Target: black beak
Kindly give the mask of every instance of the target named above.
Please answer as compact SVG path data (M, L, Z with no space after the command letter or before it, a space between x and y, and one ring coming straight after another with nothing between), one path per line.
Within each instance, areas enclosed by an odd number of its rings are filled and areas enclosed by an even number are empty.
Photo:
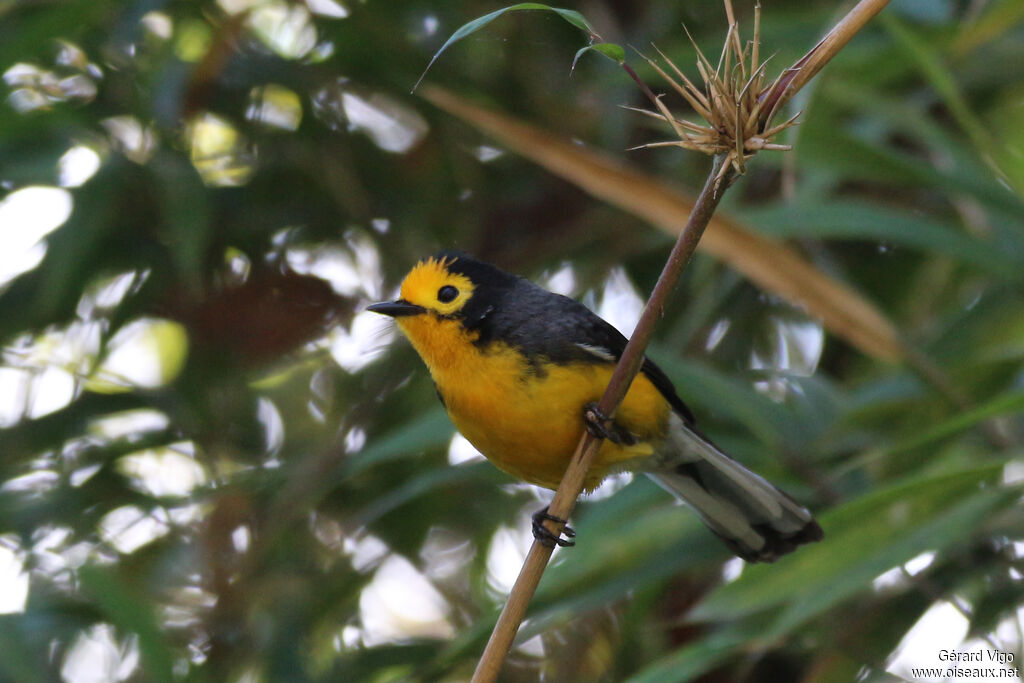
M393 317L401 317L421 314L427 311L425 308L408 302L404 300L400 299L392 302L384 302L372 304L367 306L366 310L377 313Z

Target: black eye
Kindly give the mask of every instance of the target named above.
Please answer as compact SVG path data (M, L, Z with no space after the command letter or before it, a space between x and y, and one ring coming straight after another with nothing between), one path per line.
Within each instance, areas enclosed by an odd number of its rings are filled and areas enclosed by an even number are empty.
M441 303L448 303L454 300L458 296L459 292L456 287L449 285L445 285L438 290L437 297Z

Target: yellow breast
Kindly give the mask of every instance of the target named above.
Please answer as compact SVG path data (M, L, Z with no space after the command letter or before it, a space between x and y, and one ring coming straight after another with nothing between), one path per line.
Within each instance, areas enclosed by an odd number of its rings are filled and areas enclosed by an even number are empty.
M467 333L457 321L429 315L398 319L401 327L428 366L446 404L447 411L459 431L496 466L525 481L549 488L557 488L583 431L582 411L585 404L600 400L614 368L608 363L547 364L538 369L513 347L496 341L482 349L473 345L476 333ZM595 488L608 473L629 468L632 462L649 455L666 430L670 407L646 376L638 375L617 414L615 420L639 438L631 447L604 442L587 480L586 489Z

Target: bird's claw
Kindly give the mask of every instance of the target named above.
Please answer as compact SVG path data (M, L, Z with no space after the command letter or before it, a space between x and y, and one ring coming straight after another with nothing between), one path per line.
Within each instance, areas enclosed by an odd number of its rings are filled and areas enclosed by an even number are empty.
M583 418L586 430L593 436L597 438L610 440L614 440L614 435L610 427L611 420L600 409L596 403L592 402L585 405L583 409Z
M544 521L552 521L565 525L567 520L549 514L547 505L545 507L532 515L532 532L535 539L548 548L554 548L555 546L570 547L575 545L575 541L571 540L577 535L574 529L568 526L563 526L561 533L569 538L562 538L560 534L553 533L544 525Z

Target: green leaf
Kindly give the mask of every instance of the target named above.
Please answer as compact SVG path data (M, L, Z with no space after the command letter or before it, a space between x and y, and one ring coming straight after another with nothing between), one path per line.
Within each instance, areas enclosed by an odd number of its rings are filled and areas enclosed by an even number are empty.
M692 680L726 661L733 653L735 649L743 644L750 634L738 634L731 631L720 635L715 635L679 649L668 656L655 662L628 679L626 683L672 683Z
M444 51L453 44L479 30L503 15L511 11L534 10L544 10L556 13L566 21L574 26L587 33L591 39L600 39L584 16L577 11L552 7L542 3L526 2L509 6L495 11L466 23L456 30L433 56L422 74L413 87L413 92L419 86L426 74ZM610 58L615 59L609 52L615 52L607 47L603 48L591 46ZM624 53L619 45L611 47L617 47L624 57ZM599 45L611 45L603 43Z
M454 429L444 410L440 408L434 408L384 435L353 457L350 463L343 470L345 476L352 476L373 466L386 462L408 456L441 446L451 439Z
M432 468L402 484L374 498L373 502L352 516L352 522L364 526L369 526L381 517L395 509L427 493L436 492L439 488L461 482L479 480L488 476L495 470L492 464L484 462L480 462L454 466Z
M557 557L546 571L530 607L529 620L520 630L516 641L522 642L555 623L562 623L590 610L605 607L644 587L661 583L688 570L692 571L723 560L727 553L724 547L697 519L691 511L672 502L670 496L642 477L609 498L592 505L584 503L573 520L579 543L561 560ZM438 654L437 665L443 666L480 648L497 619L496 613L477 620L470 629L465 629Z
M902 441L884 452L891 454L917 448L939 440L947 438L968 429L985 420L1003 415L1017 413L1024 409L1024 392L1014 392L999 396L983 405L965 413L959 414L942 423Z
M962 24L958 28L958 34L952 45L952 52L961 56L1005 33L1015 28L1020 22L1024 21L1024 5L1017 0L994 0L985 5L982 10L972 21Z
M770 629L765 630L764 637L768 639L781 636L842 601L869 587L872 580L885 571L901 564L926 551L940 550L968 537L997 508L1019 496L1019 492L1003 491L1001 496L988 491L980 492L956 505L946 506L941 495L934 499L936 516L907 534L874 551L874 556L858 563L856 556L849 558L852 562L832 585L820 584L816 590L804 592L783 610ZM890 510L894 515L902 512L897 505ZM860 549L871 548L869 544L861 543Z
M763 634L765 638L777 636L868 586L875 577L925 551L938 551L970 535L979 523L996 508L1019 496L1017 489L992 487L1003 470L1003 463L994 463L971 469L934 476L923 477L863 496L823 515L820 520L826 535L822 542L805 548L775 564L747 567L739 579L716 590L690 614L694 619L725 620L738 618L771 608L783 607L770 633Z
M652 355L673 380L684 400L698 412L709 411L736 421L748 428L757 439L772 449L778 449L787 439L799 433L801 427L794 418L793 411L773 401L732 377L728 377L706 365L683 359L655 345Z
M992 174L979 172L980 165L973 165L968 162L977 159L977 149L961 144L955 136L949 136L942 143L943 131L928 121L917 123L921 116L919 109L887 100L883 93L857 91L851 83L832 85L827 80L815 95L825 103L808 111L794 146L795 151L807 168L825 169L847 181L856 179L893 186L917 186L934 187L953 196L964 193L972 195L993 209L1005 212L1010 216L1020 216L1021 200L992 178ZM855 108L861 117L869 117L873 122L918 138L925 136L924 143L931 147L941 146L935 153L952 154L958 159L950 168L939 167L871 137L861 128L846 128L835 121L846 112L827 111L837 104ZM960 158L961 154L967 158L967 164Z
M976 149L1005 180L1012 182L1013 178L1001 172L999 167L1003 152L989 134L983 121L976 116L953 75L945 65L943 59L934 46L934 40L919 37L891 13L882 13L878 19L903 49L904 55L915 63L943 101L953 118L969 138ZM1024 196L1024 187L1014 186L1017 196Z
M982 270L991 270L1008 277L1017 275L1020 271L1012 254L1004 253L991 241L969 236L952 225L929 217L923 217L913 212L871 203L830 198L827 203L809 202L803 204L799 212L794 212L791 205L781 204L743 213L745 219L767 232L780 237L849 238L876 240L942 254Z
M727 553L723 545L697 519L691 510L670 501L658 509L642 512L633 517L618 518L618 525L597 526L585 524L576 524L579 540L570 559L547 570L529 611L529 622L518 632L517 641L522 642L557 624L569 622L577 615L602 608L624 599L639 589L663 584L687 572L705 570L722 562ZM667 498L663 490L654 494Z
M583 54L592 50L597 52L621 65L625 62L625 51L620 45L612 43L606 43L602 42L586 46L577 51L573 59L570 71L574 71L578 61Z
M637 572L648 575L648 569L653 569L655 575L664 577L725 556L724 547L703 526L690 509L679 505L665 492L644 477L640 478L610 498L584 508L585 516L573 523L578 535L578 541L572 552L571 561L554 565L546 572L535 599L535 605L555 606L562 598L592 591L600 582L627 579L627 585L641 585L646 582L637 579Z

